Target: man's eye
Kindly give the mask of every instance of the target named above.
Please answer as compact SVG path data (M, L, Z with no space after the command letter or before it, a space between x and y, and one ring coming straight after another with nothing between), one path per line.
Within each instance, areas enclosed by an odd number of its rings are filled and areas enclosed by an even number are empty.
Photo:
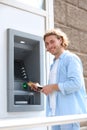
M50 43L54 43L56 41L52 40L51 39Z

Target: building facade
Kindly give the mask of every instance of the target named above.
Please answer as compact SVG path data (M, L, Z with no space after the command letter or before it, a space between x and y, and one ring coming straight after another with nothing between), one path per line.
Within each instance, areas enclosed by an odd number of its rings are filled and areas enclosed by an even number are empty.
M65 34L66 32L68 36L70 41L69 49L77 54L78 54L81 59L83 63L84 70L84 74L86 86L86 91L87 89L87 46L86 48L87 44L87 27L86 29L87 25L87 0L61 0L63 1L59 0L54 0L54 27L56 28L58 27L65 31Z

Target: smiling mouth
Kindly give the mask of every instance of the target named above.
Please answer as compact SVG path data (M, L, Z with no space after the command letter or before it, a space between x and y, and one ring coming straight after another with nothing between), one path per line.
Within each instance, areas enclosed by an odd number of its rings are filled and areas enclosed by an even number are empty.
M55 49L53 48L54 49L50 49L50 52L54 52Z

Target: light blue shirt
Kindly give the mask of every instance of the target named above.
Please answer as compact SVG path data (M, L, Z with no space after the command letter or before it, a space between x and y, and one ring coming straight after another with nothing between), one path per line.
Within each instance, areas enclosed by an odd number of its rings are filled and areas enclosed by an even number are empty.
M56 83L57 83L60 90L60 91L57 92L56 101L56 111L55 116L61 116L66 115L79 114L86 113L86 104L85 97L86 95L85 86L83 74L83 68L80 58L76 55L68 51L66 51L60 55L57 69L56 79ZM52 115L48 113L51 113L50 105L49 100L49 94L47 97L47 108L46 112L47 116L51 116ZM53 65L55 61L56 60L54 60ZM51 67L52 68L53 64Z

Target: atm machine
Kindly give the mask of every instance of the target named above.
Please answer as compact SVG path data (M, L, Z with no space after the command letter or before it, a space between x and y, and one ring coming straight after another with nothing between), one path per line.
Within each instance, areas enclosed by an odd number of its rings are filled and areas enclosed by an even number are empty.
M32 90L31 89L26 83L30 81L35 82L39 82L37 83L42 84L43 82L43 73L44 75L43 68L43 45L43 41L42 37L27 33L12 29L7 29L7 111L10 112L14 112L33 111L40 111L44 109L44 95L40 92L36 92Z

